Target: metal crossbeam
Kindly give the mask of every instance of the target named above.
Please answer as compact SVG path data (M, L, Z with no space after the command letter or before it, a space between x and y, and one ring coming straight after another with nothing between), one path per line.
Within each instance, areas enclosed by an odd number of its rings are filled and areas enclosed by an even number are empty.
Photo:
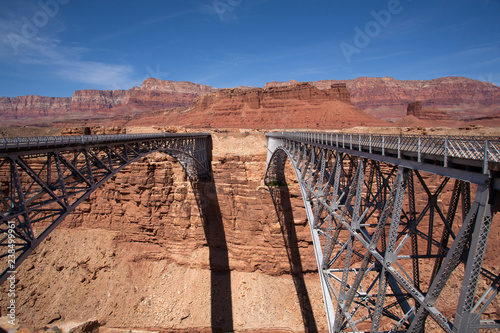
M3 272L0 276L0 283L4 282L7 278L46 237L81 203L105 182L125 167L143 157L154 152L164 152L176 158L183 167L189 178L193 181L210 177L211 147L211 135L203 133L187 133L185 134L161 134L78 136L34 138L16 138L0 139L0 261Z
M396 332L401 331L420 332L438 327L445 332L473 332L483 328L500 328L500 319L491 317L496 311L487 311L487 307L497 308L495 301L500 281L500 276L482 266L489 233L499 198L497 178L500 138L481 138L345 135L326 133L281 133L267 134L268 154L265 181L268 186L286 186L285 163L288 157L295 172L304 201L318 265L329 328L330 332ZM489 286L485 291L477 286Z

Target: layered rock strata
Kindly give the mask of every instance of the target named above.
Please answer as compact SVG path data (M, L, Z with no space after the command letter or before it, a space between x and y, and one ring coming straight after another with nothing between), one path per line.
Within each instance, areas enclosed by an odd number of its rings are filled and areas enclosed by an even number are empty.
M388 77L379 78L362 77L352 80L323 80L309 83L321 89L328 89L333 83L345 83L351 95L351 102L357 107L364 111L382 118L401 117L405 116L406 106L416 100L422 101L426 107L443 110L466 117L486 113L497 113L500 109L500 87L489 82L485 82L462 77L446 77L430 80L398 80ZM293 80L289 82L275 82L269 83L264 87L291 86L298 82Z
M292 86L243 89L221 89L214 93L200 96L191 108L167 114L163 117L165 123L175 123L190 127L241 128L338 128L361 124L385 126L387 123L361 112L350 103L350 96L344 84L333 84L327 89L321 90L308 83L303 83Z
M293 127L301 124L291 121L273 122L273 118L289 119L291 116L305 119L309 128L315 128L316 123L321 124L325 122L325 117L317 116L318 112L324 115L324 111L317 111L318 103L333 102L327 108L332 109L340 107L337 102L350 103L365 112L382 119L394 121L406 115L406 107L411 101L420 100L429 109L438 109L448 114L454 119L468 120L498 118L500 111L500 88L491 83L460 77L447 77L431 80L396 80L390 77L378 78L361 77L353 80L322 80L303 85L294 80L287 82L271 82L265 85L264 89L247 87L219 90L209 86L186 82L175 82L148 78L141 86L126 90L80 90L75 92L72 98L58 98L34 96L24 96L11 98L5 97L0 98L0 117L16 125L40 124L40 118L50 125L58 115L57 121L68 124L78 118L84 124L101 119L113 118L115 122L126 123L132 117L137 124L153 125L156 115L137 115L146 111L165 110L178 107L190 107L200 95L211 94L207 99L198 100L193 108L176 112L170 117L162 117L172 124L182 125L191 124L201 127L218 126L219 121L215 119L203 122L205 118L214 118L213 114L226 109L224 116L232 128L236 122L244 126L246 122L252 123L251 127L263 127L272 124L283 127ZM282 111L281 115L274 114L269 119L253 111L279 107ZM355 126L363 125L358 119L351 121L344 121L343 128L351 123ZM208 114L201 115L198 108L207 106ZM222 100L227 100L221 105L215 105ZM319 88L319 92L312 89L311 86ZM187 123L180 120L191 118ZM331 123L340 124L337 119ZM191 116L185 114L195 111ZM312 116L316 119L306 119ZM290 109L293 114L289 116Z
M12 97L14 98L4 97L0 97L0 115L3 119L14 118L14 119L30 117L38 117L62 114L67 114L70 109L71 103L71 98L43 97L42 96L28 95L29 96Z
M108 90L104 91L100 90L76 90L73 95L71 99L71 103L70 112L81 112L92 111L100 109L110 109L116 106L123 104L129 95L127 90Z
M92 117L96 114L116 109L115 113L125 116L146 110L164 109L191 105L199 95L215 91L213 87L187 82L165 81L151 78L144 81L141 87L135 87L128 90L76 90L71 98L67 98L32 96L24 96L11 98L7 97L0 97L0 116L4 119L23 119L28 121L32 118L53 118L57 116L64 116L68 118L81 117ZM37 120L33 120L32 124L39 124Z

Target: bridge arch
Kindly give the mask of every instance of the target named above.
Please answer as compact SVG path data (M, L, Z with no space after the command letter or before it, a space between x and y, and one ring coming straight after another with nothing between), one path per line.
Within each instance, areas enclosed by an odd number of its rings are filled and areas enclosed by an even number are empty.
M0 260L4 272L0 276L0 283L4 282L37 246L81 203L112 177L131 164L153 153L160 152L168 154L178 161L192 182L210 178L211 148L211 138L209 134L186 133L179 134L116 135L11 139L0 140L0 238ZM45 230L35 234L34 225L43 223Z
M429 151L423 138L359 135L340 136L329 133L267 133L268 149L265 183L270 186L286 186L284 162L289 158L298 180L308 219L316 256L330 332L365 331L398 331L421 332L432 322L444 331L468 332L472 329L500 327L500 321L483 315L489 306L497 307L496 292L500 277L483 264L488 236L496 208L491 204L498 195L499 188L495 184L496 173L488 169L489 161L499 161L500 138L462 138L452 141L446 138L425 138L429 143ZM456 155L459 159L450 159L450 155L457 153L457 146L469 151L482 149L479 160L463 155ZM462 285L456 297L442 296L456 284ZM478 284L485 284L490 287L485 291L477 288Z

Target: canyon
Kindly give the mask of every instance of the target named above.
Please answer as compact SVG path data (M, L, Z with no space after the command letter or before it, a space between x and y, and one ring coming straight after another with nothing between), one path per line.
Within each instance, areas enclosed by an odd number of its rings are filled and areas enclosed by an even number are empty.
M291 247L285 247L286 237L276 215L271 195L261 179L265 168L266 147L263 133L214 133L213 182L191 184L178 163L166 154L153 154L123 170L80 205L20 267L18 287L18 318L21 326L31 331L45 327L59 326L69 321L78 322L94 319L104 328L180 331L240 331L299 332L305 330L303 316L307 315L307 325L326 332L326 326L316 265L311 239L299 190L296 186L290 186L293 215ZM0 293L2 308L7 299L3 289ZM305 302L311 304L305 309L301 306ZM205 222L201 216L209 216ZM287 253L291 248L294 255Z
M300 332L309 331L328 332L313 246L303 202L294 172L288 164L286 174L290 201L285 213L289 218L283 222L277 214L273 199L273 188L263 185L267 150L264 134L256 130L211 130L213 142L212 181L191 183L180 165L169 155L158 153L150 155L127 167L103 185L64 220L18 269L17 298L18 327L26 332L51 332L71 324L97 323L100 333L125 333L135 329L144 332ZM496 128L475 127L460 129L435 128L431 129L371 127L342 130L348 134L357 131L393 134L423 134L425 130L435 135L474 133L478 135L491 135L498 132ZM151 132L163 130L144 127L90 128L91 133ZM491 266L500 251L497 242L490 242L485 261ZM0 309L6 309L8 299L5 284L0 289ZM495 222L490 237L496 240L500 235L500 226ZM443 203L448 201L453 187L451 183L444 190ZM64 129L65 134L80 135L79 128ZM432 192L440 183L429 181ZM425 203L419 196L417 202L421 209ZM500 311L500 304L495 303L493 311ZM453 290L446 292L445 297L453 297ZM425 180L434 176L424 173Z

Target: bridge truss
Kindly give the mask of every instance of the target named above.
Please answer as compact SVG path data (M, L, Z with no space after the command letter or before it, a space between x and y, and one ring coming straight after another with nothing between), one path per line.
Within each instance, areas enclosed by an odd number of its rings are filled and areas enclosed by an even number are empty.
M498 266L492 264L492 256L484 263L487 241L499 200L498 165L500 161L500 138L347 135L319 133L269 133L268 138L268 156L265 183L271 187L287 186L285 176L285 163L288 157L295 172L304 201L311 231L323 293L330 332L417 332L441 330L447 332L477 332L481 329L500 329L500 302L496 300L500 279Z
M176 158L184 168L189 178L194 181L210 177L211 143L211 134L198 133L185 134L156 134L81 136L0 139L0 260L2 272L0 276L0 283L4 282L26 258L62 221L71 212L105 182L125 167L144 156L156 152L164 152Z

